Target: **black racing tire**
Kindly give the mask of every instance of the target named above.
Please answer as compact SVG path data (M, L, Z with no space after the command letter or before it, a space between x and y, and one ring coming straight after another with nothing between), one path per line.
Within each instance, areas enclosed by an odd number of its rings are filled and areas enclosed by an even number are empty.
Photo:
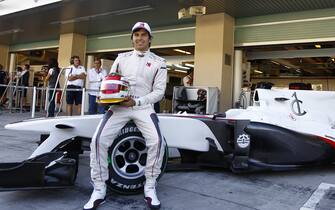
M146 150L145 141L141 133L133 122L130 122L122 128L119 134L109 149L108 154L109 180L107 181L107 185L109 189L117 193L127 195L131 195L135 194L142 193L145 180L144 172L146 161L147 154ZM157 181L160 179L164 172L167 164L168 158L168 148L169 147L165 146L165 152L162 163L161 169L161 173Z

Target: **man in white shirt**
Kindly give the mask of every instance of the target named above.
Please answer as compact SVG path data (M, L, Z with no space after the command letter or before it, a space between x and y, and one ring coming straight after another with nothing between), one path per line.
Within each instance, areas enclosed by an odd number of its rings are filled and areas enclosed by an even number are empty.
M104 106L97 104L96 99L96 98L99 94L99 90L100 88L101 82L107 75L107 71L101 67L101 60L97 58L94 62L94 68L89 69L88 72L88 79L89 83L88 87L89 103L89 114L96 114L97 112L97 108L99 114L103 114L105 110L104 111Z
M151 30L148 24L143 22L137 22L132 29L131 39L135 50L128 52L119 54L112 67L110 72L118 72L129 80L130 88L130 96L127 100L120 103L120 105L112 106L106 113L102 121L100 122L92 139L91 146L91 164L91 178L94 185L94 189L90 199L84 207L84 210L90 210L95 209L105 201L106 191L106 185L105 183L108 178L108 149L124 125L131 120L135 123L145 139L147 148L147 158L145 172L146 181L144 187L144 193L145 201L150 208L155 209L160 208L160 202L156 193L156 180L161 172L161 168L165 145L159 126L158 118L153 108L153 104L161 100L164 95L166 87L167 74L166 63L164 59L156 55L149 50L152 38Z
M74 103L77 111L77 115L81 113L81 111L82 91L71 91L71 89L82 89L84 85L84 81L86 77L86 73L84 67L80 65L80 60L79 56L73 56L72 55L70 63L72 65L68 67L66 71L65 75L67 78L67 90L68 90L66 94L67 110L68 115L71 116L73 115L73 105Z

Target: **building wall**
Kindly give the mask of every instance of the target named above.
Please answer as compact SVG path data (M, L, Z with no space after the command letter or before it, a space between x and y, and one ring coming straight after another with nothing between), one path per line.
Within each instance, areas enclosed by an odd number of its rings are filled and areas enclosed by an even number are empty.
M57 48L59 45L59 40L47 40L49 41L34 42L30 43L18 44L11 45L9 49L10 52L15 52L31 50L44 49Z
M335 91L335 78L319 78L315 77L317 78L253 78L252 77L251 82L255 84L259 82L264 82L264 81L273 83L275 87L286 88L288 88L289 83L293 83L298 82L316 84L321 84L322 86L322 90L325 91Z
M261 16L242 18L236 19L235 32L235 46L249 46L262 45L277 44L300 43L323 41L335 41L335 27L331 27L335 25L335 8L330 9L314 10L298 12Z
M194 46L195 40L195 25L183 25L181 26L171 26L168 28L154 28L153 33L152 48L170 47L179 46ZM128 30L127 32L122 32L115 34L104 34L92 36L89 36L87 42L87 53L104 52L113 51L128 50L132 48L131 39L130 41L131 34Z
M8 71L9 52L9 47L5 45L0 45L0 63L6 71L7 69Z
M217 87L220 91L220 102L219 111L223 112L232 107L232 94L233 72L233 38L234 18L224 13L220 13L218 14L208 15L197 17L196 26L195 66L194 77L194 86Z

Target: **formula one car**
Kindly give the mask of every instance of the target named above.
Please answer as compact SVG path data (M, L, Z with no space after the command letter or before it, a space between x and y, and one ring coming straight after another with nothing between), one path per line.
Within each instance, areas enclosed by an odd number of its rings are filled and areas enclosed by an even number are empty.
M288 170L317 165L331 165L335 158L335 112L332 105L335 104L335 92L324 92L300 90L273 90L257 89L254 94L253 105L245 109L230 109L226 113L209 115L173 114L159 114L159 120L162 133L169 148L177 148L180 153L182 163L228 168L237 173L265 170ZM40 145L27 160L19 163L0 163L0 190L13 190L55 188L73 185L78 171L78 156L86 149L95 130L103 115L90 115L88 116L62 117L30 120L6 125L6 129L38 131L43 134ZM127 194L137 193L142 190L144 179L144 169L146 162L146 150L145 141L140 132L133 123L129 122L120 132L110 148L108 157L110 178L107 183L111 189L120 193ZM167 147L161 171L164 171L167 164Z

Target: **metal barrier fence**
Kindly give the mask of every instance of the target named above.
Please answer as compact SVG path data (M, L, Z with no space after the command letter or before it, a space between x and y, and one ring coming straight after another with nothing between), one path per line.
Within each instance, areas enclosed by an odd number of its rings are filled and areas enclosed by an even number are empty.
M0 84L0 87L4 87L5 91L0 97L0 104L3 108L7 109L11 112L15 111L19 111L21 114L26 108L24 98L24 92L30 90L32 91L30 107L31 115L32 119L35 117L36 107L39 107L39 112L47 111L49 103L49 90L55 91L55 88L44 87L40 87L32 86L34 87L21 86L10 84L6 85ZM56 88L56 92L62 91L62 95L60 99L60 107L57 108L62 110L63 101L65 97L65 92L72 91L82 91L81 115L84 115L86 100L86 95L87 91L96 92L100 91L96 89L88 89L84 88L80 89L76 89ZM57 107L57 100L53 100L55 101L55 107ZM28 98L28 93L27 96Z

